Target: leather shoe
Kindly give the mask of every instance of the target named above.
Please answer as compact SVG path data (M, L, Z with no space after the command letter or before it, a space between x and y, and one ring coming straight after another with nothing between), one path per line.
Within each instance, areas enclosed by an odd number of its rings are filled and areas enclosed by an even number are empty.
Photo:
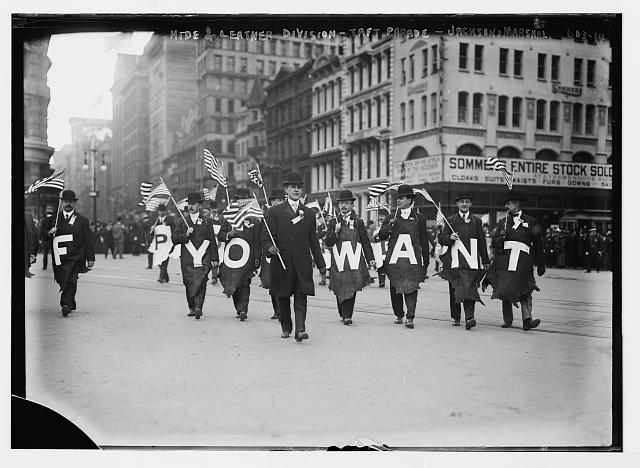
M470 329L476 326L476 320L472 318L473 319L467 320L465 326L466 330L472 330Z
M298 342L300 342L305 339L308 339L309 337L307 333L303 331L296 334L295 339Z
M414 327L413 318L408 318L405 324L406 327L410 329L413 329Z
M67 317L71 311L71 308L67 305L63 305L62 308L62 313L63 317Z
M529 318L524 321L523 326L523 330L527 331L533 328L537 328L540 323L540 320L538 319L533 320Z
M384 288L385 287L385 283L384 282L380 282L378 287L380 288Z
M290 336L290 332L282 332L281 334L281 338L289 338Z
M397 317L394 322L396 324L402 324L403 322L403 318L401 317Z
M240 321L245 321L247 318L247 313L245 312L240 312L239 317Z
M190 308L189 311L190 312L186 315L189 317L190 317L195 315L194 310L195 309Z
M460 326L460 321L458 320L452 320L451 325L454 326Z
M344 325L350 325L352 324L352 320L350 319L344 319L343 321Z
M198 308L196 308L195 311L195 318L199 320L202 315L202 309Z
M275 314L274 314L269 318L273 320L278 319L278 316Z
M512 323L510 322L504 322L501 326L501 328L510 328L512 325Z

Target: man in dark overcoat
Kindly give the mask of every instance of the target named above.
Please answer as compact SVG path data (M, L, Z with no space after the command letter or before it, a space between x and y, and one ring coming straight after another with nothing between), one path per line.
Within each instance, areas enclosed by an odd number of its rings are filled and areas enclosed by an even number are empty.
M270 263L273 259L268 256L266 251L262 251L260 272L261 288L270 289L271 282L270 269ZM282 188L275 188L270 190L270 194L268 200L270 206L276 206L284 202L286 195ZM270 318L273 320L279 320L278 301L277 296L270 295L272 304L273 312L272 316ZM263 235L267 235L265 226L265 222L264 218L260 226L261 226L261 240ZM265 206L264 208L265 216L269 206Z
M281 338L288 338L293 328L291 317L290 296L294 296L295 338L298 343L309 337L305 327L308 295L315 295L313 280L312 255L321 275L326 275L326 268L316 232L316 221L313 211L305 206L300 200L304 184L301 174L292 170L282 183L287 197L284 203L270 208L266 216L266 223L273 237L273 241L266 228L262 234L263 250L268 252L271 259L270 267L271 279L270 294L277 297L282 331Z
M52 238L54 263L53 265L55 281L59 284L62 292L60 302L63 317L67 317L70 312L76 310L76 297L78 274L87 272L93 267L95 259L93 241L89 222L86 218L75 211L76 196L73 190L64 190L61 195L63 211L58 214L57 225L49 229L49 234Z
M483 286L483 290L487 284L491 284L493 289L492 298L501 299L504 323L500 327L505 328L511 327L513 320L513 304L520 303L523 325L523 330L527 331L540 325L540 319L532 319L532 294L534 290L539 291L534 278L534 266L537 266L537 276L542 276L546 271L544 263L545 254L541 226L536 219L523 213L522 205L525 201L524 195L519 190L510 190L505 197L505 207L507 211L507 217L499 220L493 232L492 243L496 255L488 271Z
M174 232L176 224L173 218L167 215L167 206L162 202L157 208L158 214L155 221L152 226L151 231L154 237L156 234L156 227L161 226L169 226L172 237ZM169 278L168 271L169 256L159 264L160 271L157 281L161 283L169 283Z
M336 296L338 311L344 325L351 325L355 301L357 292L373 282L367 268L375 266L375 260L368 234L362 219L357 216L354 210L355 198L350 190L342 190L337 201L340 212L336 218L332 218L328 223L325 242L331 253L330 284L329 289L333 291ZM345 249L349 249L356 259L351 259Z
M188 211L184 219L179 220L172 234L172 241L174 245L181 244L181 252L180 257L183 280L186 290L186 295L189 311L186 316L194 316L199 320L203 313L202 309L205 297L209 271L213 266L217 266L219 261L217 244L210 220L201 215L200 208L203 201L202 195L198 192L190 192L187 197Z
M480 300L478 292L480 268L480 263L486 271L489 266L489 260L486 244L486 240L481 219L469 213L473 198L470 194L462 193L456 197L455 202L458 208L458 213L447 218L447 220L439 237L440 244L447 247L447 252L441 256L443 263L443 270L437 274L449 281L449 294L452 325L459 326L461 315L461 302L465 312L466 331L476 326L475 313L475 303Z
M383 266L383 272L389 277L390 285L390 294L393 311L396 317L395 324L402 324L404 315L403 298L407 308L405 326L413 330L419 284L427 279L427 269L429 262L430 249L425 218L413 206L415 195L411 186L403 183L397 189L397 208L394 216L389 218L381 228L379 235L380 240L389 239L386 255Z

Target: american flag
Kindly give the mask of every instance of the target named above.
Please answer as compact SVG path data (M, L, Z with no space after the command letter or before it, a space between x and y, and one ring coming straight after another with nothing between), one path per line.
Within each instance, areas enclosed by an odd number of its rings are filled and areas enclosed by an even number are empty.
M229 221L233 229L238 229L242 227L245 219L250 217L260 219L264 217L263 212L258 203L255 199L243 207L237 212L233 218Z
M437 225L439 225L444 226L445 224L446 223L444 214L442 213L440 204L439 202L437 209L436 219L435 220Z
M203 188L203 194L204 200L215 200L216 192L217 194L217 186L215 189L211 190L207 188Z
M384 182L382 183L377 184L368 187L369 195L370 198L376 198L381 196L392 184L388 182Z
M155 197L159 196L163 196L165 195L170 197L172 195L164 182L160 182L156 187L151 190L149 194L146 198L145 200L147 201Z
M306 207L311 208L316 208L319 210L317 211L322 211L318 201L316 200L312 201L314 202L310 202L305 205Z
M323 210L328 216L332 216L334 215L333 208L333 204L332 199L329 193L328 193L326 199L325 197L325 202L323 206Z
M259 167L248 172L250 180L259 187L262 188L264 186Z
M488 168L501 172L507 186L511 191L513 184L513 176L506 168L506 162L502 161L495 157L488 157L486 164Z
M177 202L176 205L178 209L178 210L183 211L187 208L188 204L187 197L185 197Z
M144 204L146 211L156 211L158 207L161 203L165 202L165 199L156 198L152 198L152 199L147 200Z
M137 204L140 206L145 206L145 202L148 196L151 192L154 184L152 183L144 181L140 183L139 191L142 198L140 202Z
M435 204L434 200L432 198L425 189L417 188L418 189L413 189L414 193L418 193L422 195L428 202Z
M210 151L205 148L204 151L204 163L207 170L213 179L217 181L221 185L226 188L227 186L227 180L224 174L224 170L223 165Z
M230 201L223 211L222 214L225 219L230 222L236 214L240 211L240 207L238 203L235 201Z
M59 190L64 190L64 170L60 172L53 175L37 181L30 185L25 192L26 194L33 193L42 188L53 188Z

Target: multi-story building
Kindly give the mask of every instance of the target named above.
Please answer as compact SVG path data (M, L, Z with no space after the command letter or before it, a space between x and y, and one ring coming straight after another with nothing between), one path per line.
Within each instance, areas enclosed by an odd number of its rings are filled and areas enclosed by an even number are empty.
M529 39L442 35L423 39L395 40L393 93L394 99L393 145L394 179L427 187L431 196L453 211L455 194L461 190L474 193L474 211L484 215L492 222L504 211L504 195L507 189L500 173L487 169L486 156L498 156L514 174L514 186L527 193L526 210L546 225L582 220L610 221L611 200L611 90L609 86L609 66L612 55L609 43L594 44L566 39L533 40Z
M34 40L24 43L23 51L24 79L24 185L25 189L32 183L51 174L49 160L55 150L47 144L47 116L50 97L50 91L47 85L47 75L51 62L47 55L49 41L49 37L38 40ZM31 211L37 219L43 216L45 205L52 202L57 203L58 191L50 189L42 189L37 192L25 197L25 210Z
M115 197L111 189L111 171L107 170L110 163L112 134L111 127L111 120L86 118L71 118L69 122L71 126L71 151L65 155L65 187L75 191L78 200L76 206L77 210L93 221L93 197L92 193L94 188L96 192L96 215L98 221L108 221L113 219L116 214L112 209ZM95 174L95 188L93 184L93 178Z
M235 179L236 185L251 188L256 188L249 180L248 171L260 166L262 162L266 160L266 125L264 117L265 94L263 86L269 82L256 79L253 83L251 92L245 104L240 110L237 130L235 135L236 149ZM262 193L256 193L261 198Z
M196 180L196 170L197 166L202 164L202 158L196 158L196 143L195 124L197 112L195 106L181 117L181 123L180 130L175 132L172 139L172 146L169 157L163 161L163 179L170 189L176 200L186 197L188 192L200 189L199 184Z
M296 71L286 66L282 67L274 80L266 89L266 100L265 104L267 120L267 153L266 164L261 168L265 184L270 188L280 186L284 176L291 170L295 170L301 173L307 185L311 179L311 161L309 157L311 152L312 80L310 73L314 61L310 61Z
M173 147L173 138L181 128L182 118L196 104L196 61L197 41L186 41L172 40L169 36L159 35L153 35L145 48L144 53L149 68L149 126L150 134L149 138L150 146L149 169L151 177L155 178L163 175L163 163L171 154Z
M139 183L143 180L149 180L149 80L148 69L145 56L122 54L118 54L114 74L114 83L111 89L113 97L113 137L109 168L111 175L111 182L112 194L115 198L112 208L119 214L127 213L139 201Z
M198 40L197 65L197 90L198 120L196 129L197 135L197 152L200 158L204 148L208 149L224 163L226 175L231 185L235 183L234 176L238 174L235 167L235 152L237 147L235 137L243 101L248 99L255 80L273 80L281 67L288 66L293 70L302 67L305 62L323 53L337 50L336 42L329 39L312 40L273 37L267 40L254 40L223 38L218 37L212 40ZM203 174L206 181L209 177L200 164L198 178Z
M393 108L394 50L395 40L390 36L379 37L371 34L367 39L363 36L347 39L344 49L343 64L345 74L342 83L343 108L342 112L343 172L342 185L352 191L357 200L356 209L359 215L367 218L375 215L364 211L368 203L368 186L381 182L390 181L392 164L393 147L392 130L394 113Z
M307 189L311 197L323 201L326 194L339 189L343 174L342 160L343 156L341 107L342 103L342 83L344 75L338 55L321 55L314 62L310 72L313 81L312 88L311 150L311 178Z

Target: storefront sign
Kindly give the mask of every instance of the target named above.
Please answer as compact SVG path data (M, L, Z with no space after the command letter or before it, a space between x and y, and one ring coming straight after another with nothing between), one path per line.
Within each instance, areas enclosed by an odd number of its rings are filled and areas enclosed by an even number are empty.
M582 95L582 87L574 86L563 86L555 84L552 84L552 90L553 94L560 93L564 94L568 96L574 96L578 97Z
M394 163L394 173L393 180L404 180L405 184L416 185L424 183L434 183L442 181L442 158L439 156L435 156L418 159L402 161Z
M514 185L581 188L612 189L612 164L594 164L516 159L504 159L508 169L513 175L513 181ZM444 157L444 182L495 184L504 184L504 180L500 172L487 168L485 157L458 156L448 155Z

